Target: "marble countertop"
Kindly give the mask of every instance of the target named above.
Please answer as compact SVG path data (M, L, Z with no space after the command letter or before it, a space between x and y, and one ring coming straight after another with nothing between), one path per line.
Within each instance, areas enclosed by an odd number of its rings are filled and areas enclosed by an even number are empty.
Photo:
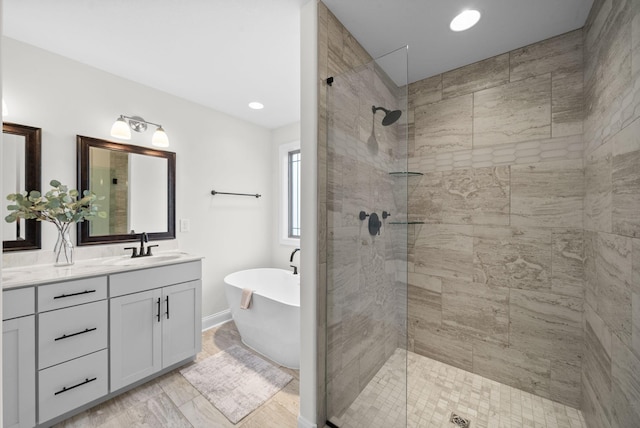
M48 283L116 273L149 268L180 263L201 260L203 257L177 251L159 252L152 256L133 259L129 256L90 259L75 262L73 265L57 267L51 264L45 265L27 266L2 269L2 289L4 290Z

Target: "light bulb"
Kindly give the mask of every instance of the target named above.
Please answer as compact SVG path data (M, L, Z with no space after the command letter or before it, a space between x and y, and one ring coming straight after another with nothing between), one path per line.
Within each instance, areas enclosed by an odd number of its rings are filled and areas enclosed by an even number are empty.
M8 115L8 110L7 105L4 99L2 99L2 116L4 117Z
M152 145L159 147L167 147L169 146L169 142L167 134L161 126L160 125L154 133L152 139Z
M121 139L130 140L131 138L131 131L129 125L122 116L116 120L112 126L111 131L111 136L117 138Z

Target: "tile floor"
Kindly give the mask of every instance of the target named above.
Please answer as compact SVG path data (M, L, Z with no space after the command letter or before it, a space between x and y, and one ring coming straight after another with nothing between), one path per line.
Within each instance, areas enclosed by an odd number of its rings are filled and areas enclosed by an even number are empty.
M280 367L295 377L287 386L236 425L231 423L176 370L92 408L56 425L61 428L72 427L85 428L94 427L107 428L138 427L161 428L207 428L230 427L253 428L296 428L299 409L299 371ZM241 344L240 337L234 323L230 322L202 333L202 352L198 354L197 361L204 359L234 344Z
M473 428L587 428L580 411L482 377L431 359L409 352L407 362L404 350L397 350L374 377L352 405L339 420L331 420L342 428L405 427L405 413L397 410L404 408L405 373L408 369L408 426L412 428L452 428L456 426L448 421L452 412L470 420Z
M408 388L409 394L408 426L412 428L455 428L448 420L452 411L470 420L473 428L587 428L580 411L516 389L411 352L405 358L405 351L398 349L376 375L344 415L332 421L342 428L385 428L405 426L405 373L408 369ZM253 428L296 428L299 409L299 371L282 368L293 376L294 380L264 404L236 425L232 424L176 370L60 423L55 427L102 428L140 427L159 428L207 428L230 427ZM197 362L235 344L242 344L234 323L230 322L202 333L203 351L197 355Z

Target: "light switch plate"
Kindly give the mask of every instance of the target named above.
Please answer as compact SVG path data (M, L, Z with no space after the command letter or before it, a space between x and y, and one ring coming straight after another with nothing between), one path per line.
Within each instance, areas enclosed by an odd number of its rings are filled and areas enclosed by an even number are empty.
M189 232L190 230L190 220L188 219L180 219L180 231L183 232Z

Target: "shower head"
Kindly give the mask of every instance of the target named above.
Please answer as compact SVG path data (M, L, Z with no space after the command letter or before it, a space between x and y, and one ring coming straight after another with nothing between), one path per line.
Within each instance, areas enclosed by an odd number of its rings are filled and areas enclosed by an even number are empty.
M372 111L374 115L379 110L384 111L385 115L382 121L382 126L388 126L396 122L400 117L402 113L400 110L391 111L383 107L372 106Z

